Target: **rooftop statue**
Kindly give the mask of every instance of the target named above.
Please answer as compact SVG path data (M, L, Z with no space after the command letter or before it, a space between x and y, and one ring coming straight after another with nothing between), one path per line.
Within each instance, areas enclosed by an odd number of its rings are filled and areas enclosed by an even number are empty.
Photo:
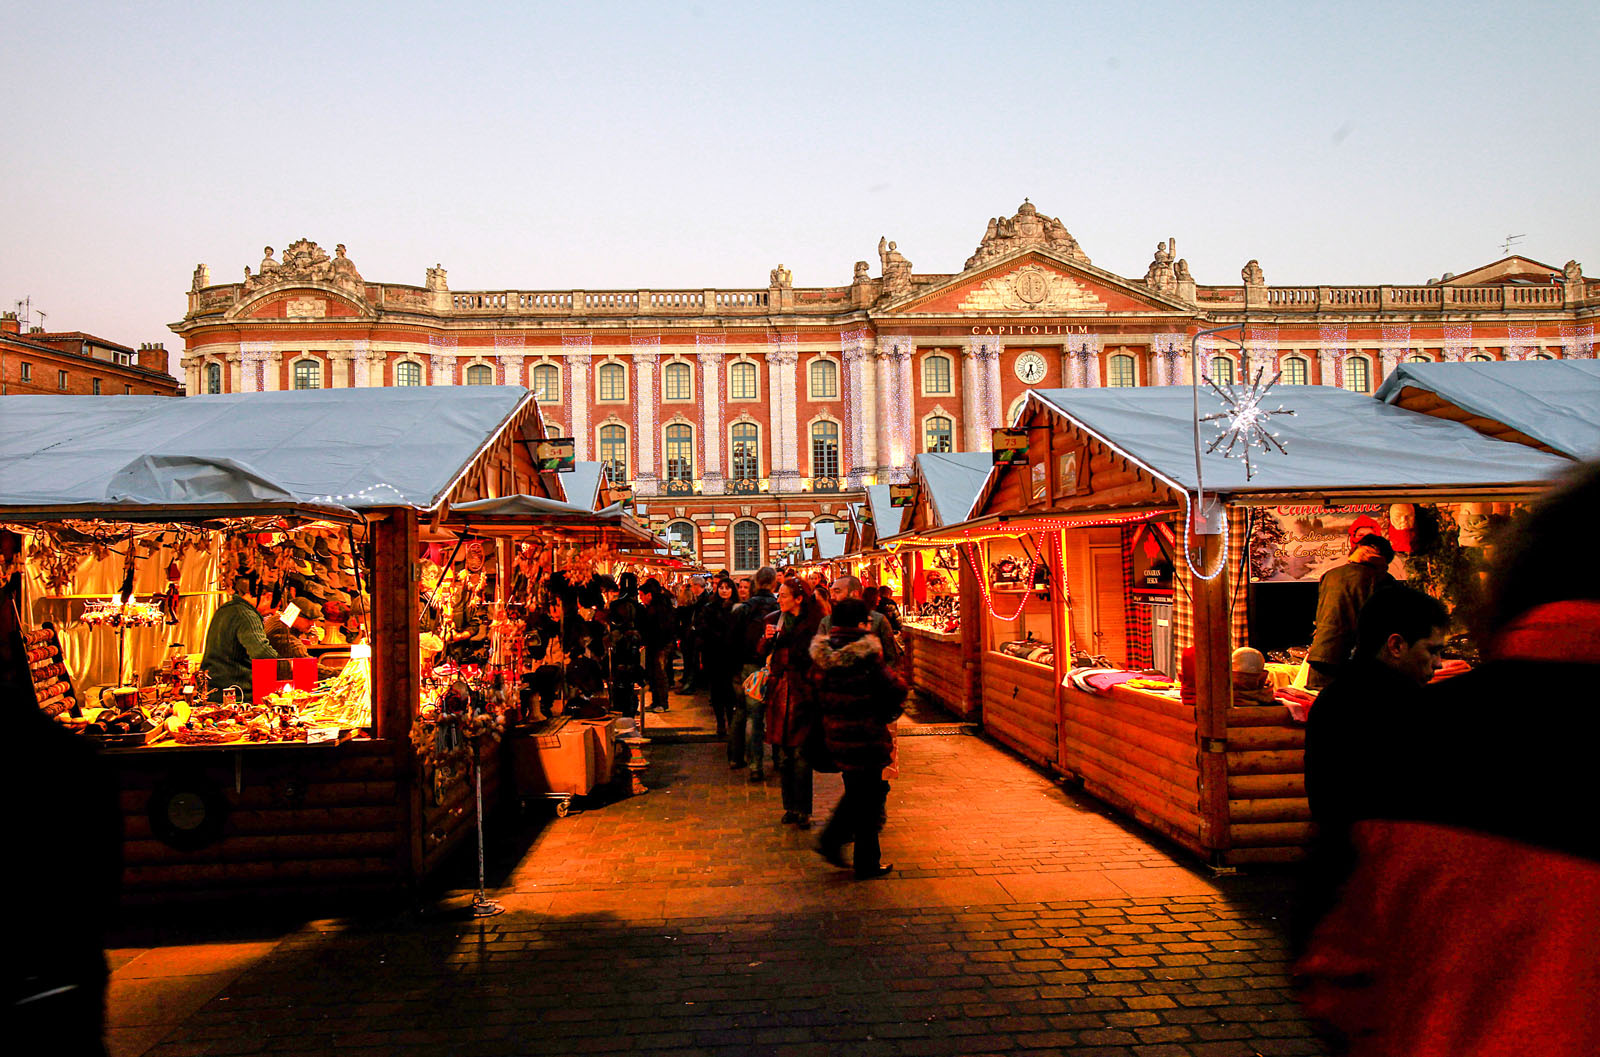
M965 263L964 269L969 269L1004 256L1018 249L1036 246L1088 265L1089 259L1059 219L1041 215L1030 201L1025 200L1013 217L991 218L978 248Z
M325 283L341 287L360 297L364 291L363 282L352 261L346 255L343 243L337 247L337 257L331 258L315 242L302 238L284 249L281 261L274 259L272 246L267 246L258 272L254 276L246 266L244 284L246 292L284 283L305 282Z

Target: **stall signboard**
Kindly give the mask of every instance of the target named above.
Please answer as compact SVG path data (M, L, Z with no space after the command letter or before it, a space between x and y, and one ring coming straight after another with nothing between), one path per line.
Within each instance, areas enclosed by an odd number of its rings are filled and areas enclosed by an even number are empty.
M1024 428L995 428L991 432L992 465L1025 465L1028 461L1028 430Z
M1326 506L1314 504L1292 504L1255 509L1248 543L1250 579L1253 583L1284 582L1316 582L1325 573L1347 561L1353 538L1370 532L1389 537L1389 507L1384 505ZM1397 557L1389 570L1397 576L1403 576L1403 560Z
M918 495L919 487L916 483L890 484L890 504L892 508L899 508L914 507Z
M535 461L540 472L569 472L575 470L576 447L575 438L546 438L535 443Z

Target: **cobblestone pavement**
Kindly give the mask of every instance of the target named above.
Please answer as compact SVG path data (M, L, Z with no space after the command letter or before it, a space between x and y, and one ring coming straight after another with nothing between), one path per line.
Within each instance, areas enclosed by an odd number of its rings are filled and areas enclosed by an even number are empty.
M1324 1053L1286 990L1281 883L1268 879L1211 881L1147 836L977 737L924 735L900 739L903 776L894 783L883 857L897 866L890 879L858 883L811 852L813 835L782 824L776 780L755 784L728 768L722 744L700 741L652 746L649 793L530 824L494 848L496 891L507 913L475 922L448 913L310 923L257 943L200 947L186 1004L141 1019L128 969L183 975L182 947L112 953L126 997L112 992L113 1047L119 1054L645 1054L810 1057L1013 1053L1220 1057ZM838 776L817 776L819 815L838 797Z

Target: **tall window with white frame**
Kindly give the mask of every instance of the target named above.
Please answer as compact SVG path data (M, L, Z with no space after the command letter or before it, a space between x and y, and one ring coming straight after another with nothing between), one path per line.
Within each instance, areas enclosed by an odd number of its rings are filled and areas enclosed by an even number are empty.
M222 390L222 369L220 364L214 363L208 363L205 369L205 393L210 394L220 394Z
M1212 382L1219 386L1225 386L1235 384L1235 366L1233 360L1227 356L1218 354L1211 359L1209 377Z
M1492 357L1484 353L1474 353L1465 357L1465 362L1492 362Z
M688 401L692 399L692 367L686 362L672 362L665 365L663 372L662 387L662 399L669 401Z
M309 359L303 359L295 362L293 368L293 388L298 390L321 389L321 366L317 361Z
M471 386L484 386L493 385L493 369L486 365L479 364L467 367L465 373L465 384Z
M396 364L394 368L394 385L402 387L422 386L422 374L421 365L412 361L403 361Z
M829 400L838 398L838 371L837 364L828 359L815 359L809 367L809 391L811 400Z
M750 422L736 422L730 428L731 477L739 490L749 490L759 479L759 426Z
M835 422L824 420L813 424L811 432L812 436L812 478L833 482L836 487L839 474L839 426Z
M730 366L729 387L730 400L758 400L758 369L755 363L747 361L736 361Z
M670 544L675 544L692 557L696 554L696 540L697 534L695 525L691 522L686 520L678 520L669 524L666 533L666 537Z
M947 356L935 354L927 357L923 362L923 389L925 395L947 395L952 393L953 387L951 359Z
M623 402L626 398L626 367L617 363L606 363L599 366L597 377L598 381L598 399L607 402Z
M600 460L605 472L612 483L617 484L625 483L628 478L628 460L626 428L620 425L612 424L600 427L599 436L599 448Z
M732 566L734 572L752 572L757 570L762 562L762 530L759 522L752 520L742 520L734 524L731 531L732 539Z
M561 399L559 368L553 364L545 363L536 365L532 370L532 389L538 402L545 405L559 403Z
M1111 356L1108 361L1107 383L1108 387L1133 387L1137 384L1136 365L1134 357L1129 354L1122 353Z
M1371 371L1369 363L1363 356L1348 356L1344 362L1343 369L1343 388L1351 392L1366 393L1371 392Z
M1289 356L1284 359L1281 369L1281 383L1288 385L1308 385L1309 373L1308 360L1304 357L1298 356Z
M932 453L944 453L953 451L953 424L951 418L935 415L928 418L925 425L925 451Z
M688 492L692 490L694 477L693 466L693 431L691 426L679 422L665 427L665 459L667 491L672 492Z

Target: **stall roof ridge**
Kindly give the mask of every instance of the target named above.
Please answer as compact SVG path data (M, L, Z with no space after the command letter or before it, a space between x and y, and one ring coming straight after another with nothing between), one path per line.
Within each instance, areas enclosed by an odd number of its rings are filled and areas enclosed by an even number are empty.
M1275 389L1263 403L1265 410L1282 406L1296 414L1272 417L1271 424L1288 453L1253 451L1254 478L1248 479L1243 461L1217 452L1201 455L1206 491L1235 496L1414 489L1425 490L1489 488L1546 484L1571 465L1563 458L1483 436L1464 424L1408 411L1369 396L1324 386L1286 386ZM1192 493L1198 488L1193 438L1192 394L1189 386L1034 390L1029 396L1177 489ZM1215 393L1201 391L1199 413L1203 416L1225 409ZM1201 423L1202 452L1218 432L1217 423Z
M1407 387L1421 389L1472 415L1499 422L1567 456L1583 459L1600 458L1600 361L1585 359L1443 363L1401 363L1379 389L1376 398L1396 405Z
M964 452L920 453L915 458L918 471L928 490L929 503L938 524L929 527L940 527L967 519L993 466L993 454L987 451Z
M871 515L876 538L884 538L898 528L897 509L891 506L890 484L873 484L865 487L865 504Z
M506 427L535 411L532 395L520 386L364 388L212 395L176 399L165 397L24 395L0 397L0 508L148 511L154 509L254 507L263 504L359 509L404 506L426 509L436 506L489 442Z

